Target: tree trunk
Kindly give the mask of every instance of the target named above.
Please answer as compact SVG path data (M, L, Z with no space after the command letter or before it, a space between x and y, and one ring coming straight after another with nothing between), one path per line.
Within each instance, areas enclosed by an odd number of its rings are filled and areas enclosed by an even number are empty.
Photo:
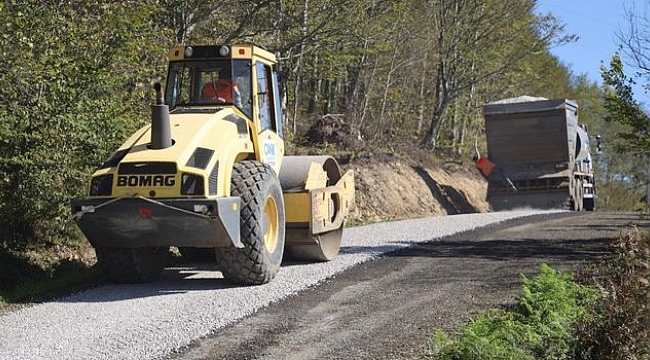
M428 83L427 71L428 67L428 51L424 51L423 66L421 73L419 92L418 116L417 131L418 136L421 133L424 121L425 108L426 100L425 98L426 94L425 90Z
M392 85L392 76L396 68L395 63L398 52L398 47L395 47L391 58L390 69L388 72L384 85L384 90L381 102L381 108L379 116L378 116L374 134L373 137L375 139L381 136L381 134L383 131L384 117L386 112L386 108L388 100L388 93Z
M378 58L376 58L371 72L367 84L363 98L364 99L361 111L361 115L359 123L359 130L363 129L364 124L369 110L369 102L370 98L368 95L370 91L374 85L374 79L378 64Z
M432 150L436 150L438 136L440 129L445 117L449 103L448 83L446 77L446 68L445 63L441 60L438 65L436 84L434 95L434 100L435 104L433 110L429 127L422 142L424 146Z

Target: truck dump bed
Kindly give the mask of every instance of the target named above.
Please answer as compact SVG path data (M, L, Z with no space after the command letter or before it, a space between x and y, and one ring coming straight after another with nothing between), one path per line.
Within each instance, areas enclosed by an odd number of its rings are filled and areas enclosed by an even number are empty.
M483 109L485 120L488 157L513 183L518 191L513 190L499 177L490 177L488 187L488 200L495 210L526 206L542 208L564 207L569 198L575 160L577 120L577 105L572 101L563 99L557 100L535 100L517 98L488 104Z

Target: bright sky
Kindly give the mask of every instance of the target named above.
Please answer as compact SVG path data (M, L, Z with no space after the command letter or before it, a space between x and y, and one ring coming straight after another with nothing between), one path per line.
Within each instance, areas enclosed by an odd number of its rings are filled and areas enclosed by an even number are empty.
M626 9L634 9L642 14L650 0L537 0L537 12L544 14L553 13L565 26L565 33L570 34L576 34L579 38L576 42L556 47L550 50L555 55L577 75L587 74L590 80L602 84L600 73L601 64L608 66L611 59L617 48L617 33L627 33L628 23L626 15ZM634 95L637 101L646 105L650 105L650 94L646 94L640 86L635 86ZM629 77L634 74L634 69L624 63L625 74ZM644 83L640 79L639 83Z

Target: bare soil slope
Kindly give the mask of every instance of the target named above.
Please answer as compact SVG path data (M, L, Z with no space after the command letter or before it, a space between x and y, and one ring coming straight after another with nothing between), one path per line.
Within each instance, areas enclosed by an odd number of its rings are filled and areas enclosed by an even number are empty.
M325 116L314 121L309 129L304 129L303 144L307 147L295 146L290 142L287 154L304 155L316 152L336 157L344 170L353 169L355 174L356 194L356 206L348 223L350 225L437 215L485 212L489 211L489 206L485 200L487 188L487 183L473 167L468 157L462 157L467 164L463 165L455 161L435 160L430 151L419 147L415 139L403 138L394 138L388 143L378 141L363 141L350 135L354 133L342 117L332 116ZM458 161L458 155L448 157ZM443 155L437 153L441 159L448 159Z
M357 193L356 198L356 205L349 222L353 224L438 215L484 212L489 211L489 206L485 200L487 184L477 172L458 166L443 166L427 159L424 160L401 155L376 157L372 159L361 159L346 167L354 170Z

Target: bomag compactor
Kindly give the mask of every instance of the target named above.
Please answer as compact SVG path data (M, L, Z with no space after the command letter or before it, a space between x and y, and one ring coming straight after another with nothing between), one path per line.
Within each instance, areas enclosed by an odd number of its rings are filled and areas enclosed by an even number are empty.
M251 45L227 46L179 46L172 48L166 86L155 84L156 102L152 107L152 122L132 135L92 176L87 198L72 200L73 218L96 251L99 264L110 280L117 282L145 282L155 279L165 267L171 245L177 247L182 254L211 254L227 281L250 285L268 283L278 272L284 253L307 261L328 261L339 252L344 223L354 200L353 172L342 173L336 160L329 156L285 156L276 60L272 53Z

